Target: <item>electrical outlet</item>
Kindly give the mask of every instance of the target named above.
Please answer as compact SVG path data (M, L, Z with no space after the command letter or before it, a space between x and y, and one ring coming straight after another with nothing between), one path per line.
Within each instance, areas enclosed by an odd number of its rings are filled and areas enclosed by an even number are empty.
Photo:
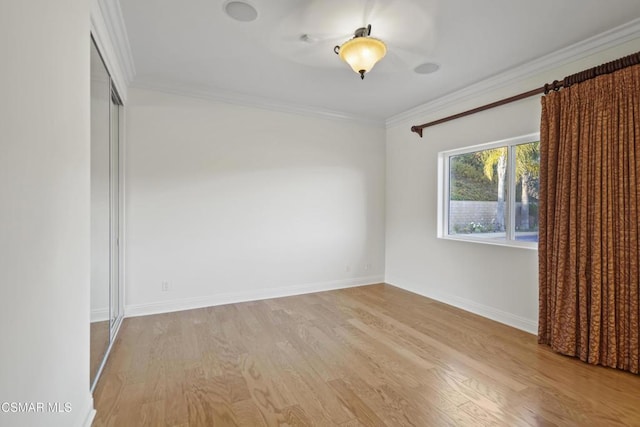
M167 292L169 289L169 282L165 281L164 280L161 284L161 289L163 292Z
M371 270L371 265L370 263L366 263L364 266L364 270L367 271Z
M351 265L346 265L344 271L346 272L350 272L351 270Z

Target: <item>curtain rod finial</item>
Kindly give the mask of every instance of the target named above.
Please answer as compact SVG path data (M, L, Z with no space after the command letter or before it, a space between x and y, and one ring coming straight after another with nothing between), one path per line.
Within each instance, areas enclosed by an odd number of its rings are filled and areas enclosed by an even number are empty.
M423 129L417 126L412 126L411 129L411 131L417 133L422 139L423 135Z

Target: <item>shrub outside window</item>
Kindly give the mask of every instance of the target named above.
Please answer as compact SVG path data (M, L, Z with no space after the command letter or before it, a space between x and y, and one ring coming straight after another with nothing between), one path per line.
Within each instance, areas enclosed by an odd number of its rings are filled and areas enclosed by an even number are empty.
M439 153L439 198L438 237L520 247L537 248L538 234L539 162L539 134L532 134L515 138Z

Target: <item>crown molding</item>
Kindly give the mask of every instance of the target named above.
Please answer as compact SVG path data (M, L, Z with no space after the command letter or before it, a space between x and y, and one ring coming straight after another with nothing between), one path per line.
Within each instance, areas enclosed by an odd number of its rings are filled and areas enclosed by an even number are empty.
M425 116L436 112L447 107L473 99L491 92L503 86L525 80L553 68L562 66L640 37L640 18L617 27L554 52L503 72L454 92L391 117L386 120L386 127L390 127L417 116Z
M135 76L135 68L126 29L118 0L92 0L90 18L91 32L109 72L121 98L125 101L127 90Z
M129 86L135 77L135 69L133 56L131 50L127 32L119 1L117 0L99 0L100 5L104 15L107 28L114 44L119 61L122 66L126 81Z
M337 121L362 124L379 128L384 129L385 124L383 119L378 120L367 117L359 116L337 111L276 101L272 99L238 93L210 89L190 88L181 88L171 85L166 85L150 82L137 78L129 87L160 92L176 95L202 99L217 102L261 109L304 116L308 117L326 119Z

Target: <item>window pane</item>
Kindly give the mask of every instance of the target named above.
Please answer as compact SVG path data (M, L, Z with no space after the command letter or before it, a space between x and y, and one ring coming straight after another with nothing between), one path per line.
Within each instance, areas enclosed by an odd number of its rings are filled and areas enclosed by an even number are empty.
M538 210L539 188L539 163L540 159L539 142L532 142L515 146L516 154L516 173L515 177L516 181L515 232L515 236L516 240L538 242Z
M471 235L482 238L503 240L507 237L505 231L507 160L507 147L478 151L449 157L449 235Z

